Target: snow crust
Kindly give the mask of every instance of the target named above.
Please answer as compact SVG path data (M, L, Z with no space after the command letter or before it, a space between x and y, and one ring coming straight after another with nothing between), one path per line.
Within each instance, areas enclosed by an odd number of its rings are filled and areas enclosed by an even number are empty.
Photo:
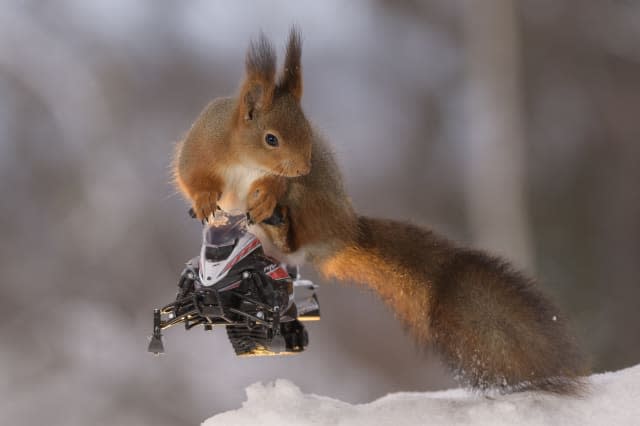
M241 408L216 415L203 422L203 426L239 426L326 425L354 426L387 425L391 426L408 425L570 425L640 425L640 369L640 365L616 372L593 375L588 380L589 385L586 395L581 397L565 397L528 392L506 395L485 396L461 389L420 393L394 393L365 404L351 404L327 397L304 393L292 382L280 379L268 384L256 383L246 389L247 399Z

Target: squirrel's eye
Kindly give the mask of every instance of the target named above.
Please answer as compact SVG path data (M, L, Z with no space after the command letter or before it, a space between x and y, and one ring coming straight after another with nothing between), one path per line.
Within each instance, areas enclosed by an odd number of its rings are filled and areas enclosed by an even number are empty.
M265 136L265 142L269 145L273 147L274 147L278 146L279 142L278 143L278 138L274 135L270 133L267 133Z

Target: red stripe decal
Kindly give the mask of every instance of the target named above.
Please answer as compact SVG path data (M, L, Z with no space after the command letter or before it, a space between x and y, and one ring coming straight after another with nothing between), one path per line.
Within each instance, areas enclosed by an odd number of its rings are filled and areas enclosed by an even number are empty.
M232 261L227 264L221 273L227 272L229 269L249 254L249 252L256 248L260 244L259 240L256 238L244 248L241 252L236 255Z
M277 280L285 279L290 278L290 277L286 269L281 266L279 266L279 267L268 273L268 274L272 279Z

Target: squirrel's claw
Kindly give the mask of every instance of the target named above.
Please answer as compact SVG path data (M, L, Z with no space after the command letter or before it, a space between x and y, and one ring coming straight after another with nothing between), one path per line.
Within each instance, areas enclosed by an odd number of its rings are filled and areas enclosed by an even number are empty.
M199 219L203 224L207 222L209 217L214 214L217 207L218 194L210 192L203 192L196 194L193 198L193 205L192 210L195 215L195 218Z

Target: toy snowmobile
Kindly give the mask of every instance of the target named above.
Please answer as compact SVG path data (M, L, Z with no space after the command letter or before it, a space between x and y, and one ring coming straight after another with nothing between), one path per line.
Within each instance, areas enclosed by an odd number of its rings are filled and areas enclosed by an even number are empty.
M320 316L318 300L315 291L317 287L310 281L300 279L297 267L290 268L265 255L260 240L246 230L248 222L245 214L231 215L219 210L204 228L200 255L188 261L178 281L178 291L175 301L154 311L153 333L147 351L157 354L163 353L162 331L178 324L183 324L187 330L202 324L205 330L211 330L217 325L225 326L229 339L237 356L274 355L290 354L303 351L308 344L308 335L302 321L318 320Z

